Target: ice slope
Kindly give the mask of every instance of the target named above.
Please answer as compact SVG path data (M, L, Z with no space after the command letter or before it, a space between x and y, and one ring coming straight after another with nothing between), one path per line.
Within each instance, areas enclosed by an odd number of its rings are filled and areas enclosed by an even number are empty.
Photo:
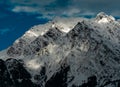
M8 78L12 81L10 85L9 81L4 80L8 83L7 84L3 83L4 86L0 86L2 87L6 87L9 85L16 87L17 87L16 84L19 83L19 87L23 87L27 84L30 87L29 83L30 85L31 83L31 87L119 87L120 85L120 34L119 36L120 30L120 23L115 20L114 17L105 14L105 13L101 12L96 16L97 17L92 19L78 18L57 18L52 21L48 22L47 24L34 26L21 37L16 40L13 44L13 45L4 51L0 53L0 56L2 65L0 65L1 74L6 74L4 73L8 72ZM3 64L7 68L3 69L2 69ZM24 72L23 74L21 71L21 67ZM5 77L1 75L1 78L4 79ZM17 76L14 76L14 72L15 74Z

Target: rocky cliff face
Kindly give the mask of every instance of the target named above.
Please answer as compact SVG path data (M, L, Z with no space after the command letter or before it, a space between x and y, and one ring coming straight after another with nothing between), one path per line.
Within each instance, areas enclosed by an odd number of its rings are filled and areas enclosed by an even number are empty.
M115 20L112 16L109 16L104 13L99 13L96 18L91 19L77 18L69 18L71 19L63 18L64 19L58 18L46 24L42 25L35 26L28 31L21 37L14 42L12 46L11 46L3 52L0 53L0 87L119 87L120 85L120 29L120 23Z

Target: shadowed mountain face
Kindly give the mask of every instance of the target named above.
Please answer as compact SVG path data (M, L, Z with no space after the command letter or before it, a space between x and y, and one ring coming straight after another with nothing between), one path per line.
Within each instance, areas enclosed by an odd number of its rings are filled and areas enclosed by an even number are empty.
M29 73L22 64L21 61L14 59L7 59L6 61L0 60L0 72L1 70L0 75L0 87L38 87L34 85L31 81L31 75Z
M120 23L115 20L114 17L106 15L105 13L99 13L96 18L92 19L76 18L64 19L66 18L58 18L46 24L42 25L35 26L28 31L21 37L14 42L12 46L11 46L7 49L1 52L0 53L0 87L119 87L120 85L120 70L119 72L120 66L120 34L119 36L120 30Z

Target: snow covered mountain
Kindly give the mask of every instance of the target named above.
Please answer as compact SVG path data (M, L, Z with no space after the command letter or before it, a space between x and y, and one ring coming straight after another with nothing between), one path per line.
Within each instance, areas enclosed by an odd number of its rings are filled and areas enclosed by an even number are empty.
M33 27L22 36L15 41L12 46L11 46L7 49L1 52L0 53L0 87L120 87L120 23L114 19L114 17L104 14L106 13L100 12L96 17L96 18L89 19L81 18L57 18L44 25L38 25Z

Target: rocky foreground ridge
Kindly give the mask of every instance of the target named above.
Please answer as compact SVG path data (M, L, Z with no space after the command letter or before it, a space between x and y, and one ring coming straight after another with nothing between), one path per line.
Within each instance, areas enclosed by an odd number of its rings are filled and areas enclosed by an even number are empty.
M29 30L21 37L16 40L9 48L1 52L0 53L0 87L120 87L120 22L116 21L114 17L104 14L106 13L100 12L96 17L96 18L89 19L81 18L57 18L52 21L48 22L47 24L34 26Z

